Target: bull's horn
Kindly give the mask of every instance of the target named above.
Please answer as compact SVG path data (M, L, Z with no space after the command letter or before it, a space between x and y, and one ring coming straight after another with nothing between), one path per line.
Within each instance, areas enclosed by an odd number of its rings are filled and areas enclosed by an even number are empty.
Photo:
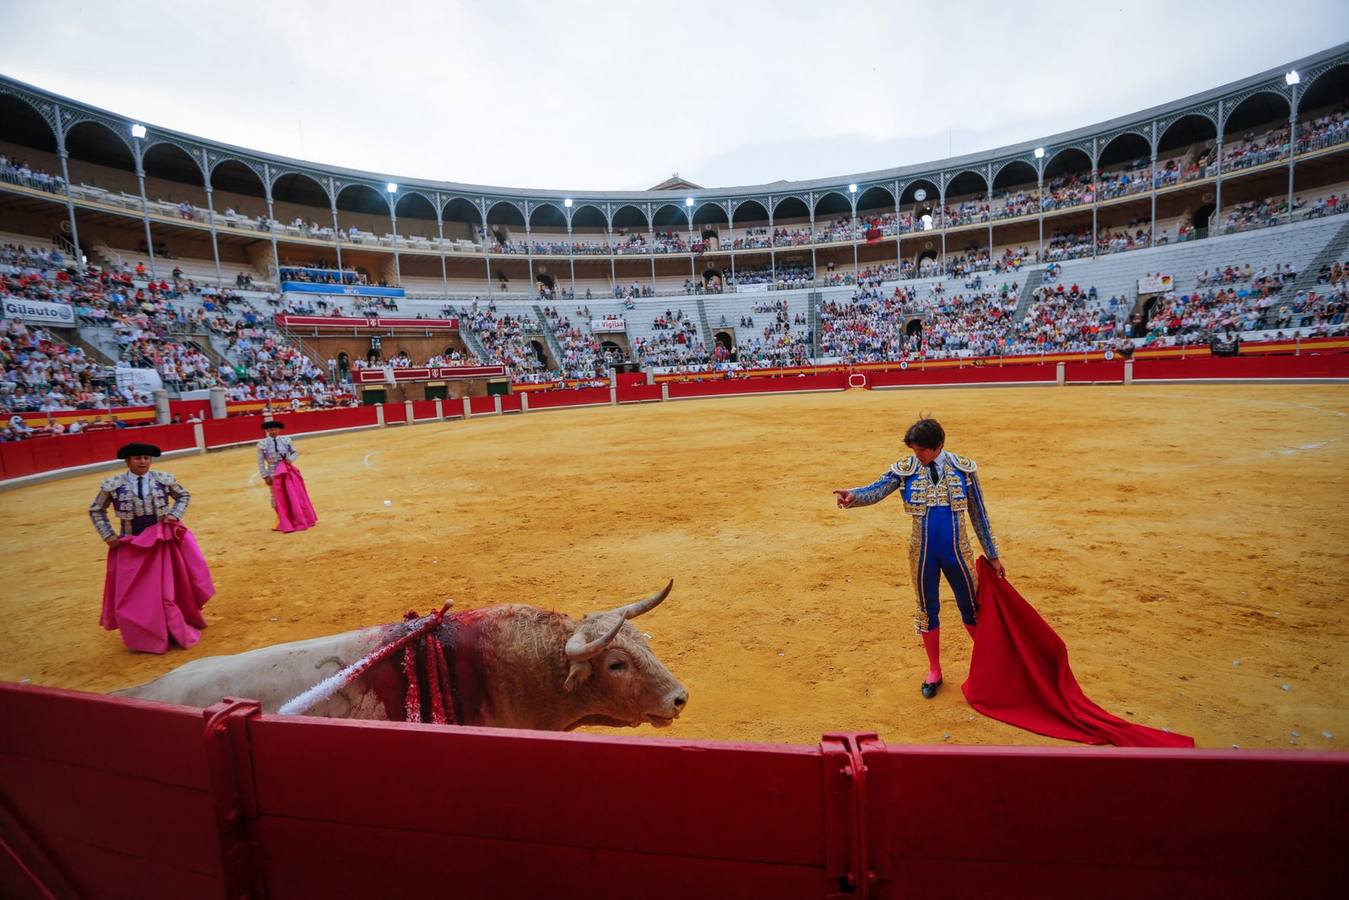
M579 627L569 639L565 648L567 659L572 662L578 662L588 660L600 654L613 639L625 623L625 618L618 616L614 625L605 636L586 642L583 630Z
M667 598L672 588L673 580L672 578L663 589L639 601L617 608L614 612L621 614L624 619L631 619L639 616L653 609Z

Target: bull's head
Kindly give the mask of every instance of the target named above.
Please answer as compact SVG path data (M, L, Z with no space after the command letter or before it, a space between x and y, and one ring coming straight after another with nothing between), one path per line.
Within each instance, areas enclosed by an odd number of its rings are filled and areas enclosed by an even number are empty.
M648 612L667 598L673 585L672 579L662 590L644 599L608 611L586 615L565 644L569 669L565 684L566 691L586 695L588 714L572 725L637 726L646 721L657 727L666 727L679 715L687 702L688 692L651 651L645 637L626 621Z

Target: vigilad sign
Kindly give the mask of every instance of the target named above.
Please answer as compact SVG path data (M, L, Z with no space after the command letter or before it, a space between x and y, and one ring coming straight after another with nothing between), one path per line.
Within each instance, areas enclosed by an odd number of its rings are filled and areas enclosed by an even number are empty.
M66 304L27 300L14 297L4 297L3 302L4 317L26 321L44 323L74 328L76 323L73 305Z

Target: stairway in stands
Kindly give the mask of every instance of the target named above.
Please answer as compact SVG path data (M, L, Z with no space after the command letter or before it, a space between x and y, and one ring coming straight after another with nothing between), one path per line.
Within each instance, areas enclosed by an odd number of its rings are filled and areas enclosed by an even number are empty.
M1322 249L1318 255L1299 272L1293 286L1291 294L1315 288L1320 268L1324 265L1333 266L1335 262L1344 260L1349 253L1349 221L1346 221Z
M495 357L487 351L474 329L468 326L462 312L459 316L460 327L458 332L466 347L483 365L490 365L495 363Z
M714 339L709 325L706 305L702 294L695 297L699 318L699 332L702 338L704 347L710 352L714 345Z
M807 296L811 336L811 343L810 354L812 358L816 358L820 355L819 351L822 321L821 308L823 301L823 294L819 291L812 291Z
M1012 318L1015 323L1023 319L1033 299L1034 293L1043 283L1044 273L1043 268L1037 268L1026 273L1026 277L1020 292L1017 306Z
M556 366L560 371L563 367L563 358L562 349L554 331L551 321L544 314L541 306L536 304L532 308L535 317L546 343L556 362Z

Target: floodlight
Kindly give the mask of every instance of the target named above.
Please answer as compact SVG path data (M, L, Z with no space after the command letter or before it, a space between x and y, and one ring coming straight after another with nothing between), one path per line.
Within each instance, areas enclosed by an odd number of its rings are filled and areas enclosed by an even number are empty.
M849 185L848 189L850 193L857 193L857 186L855 183Z
M138 139L143 139L146 135L147 131L144 125L137 123L135 123L130 126L130 132L133 138Z
M564 201L564 208L571 208L573 205L573 200L570 198L566 198Z
M398 185L392 182L386 183L386 191L391 194L398 192Z
M691 197L685 199L685 207L692 207L694 204L694 199Z
M931 215L925 215L921 217L921 222L924 230L931 230L933 226L933 220Z
M1045 151L1043 147L1037 147L1034 151L1034 157L1039 160L1045 156Z
M1288 86L1296 85L1300 83L1300 74L1295 70L1291 70L1285 74L1285 81Z

